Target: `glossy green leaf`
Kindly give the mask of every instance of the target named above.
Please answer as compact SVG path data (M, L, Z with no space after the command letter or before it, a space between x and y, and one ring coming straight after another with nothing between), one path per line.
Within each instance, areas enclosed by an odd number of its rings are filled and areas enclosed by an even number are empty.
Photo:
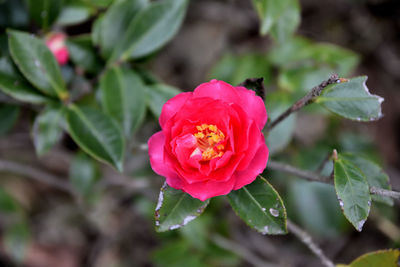
M6 94L18 100L35 104L41 104L45 103L49 101L46 97L36 90L29 85L13 77L4 74L0 72L0 90Z
M127 68L113 67L106 72L101 79L100 83L102 100L104 110L120 124L126 137L130 137L142 122L144 118L146 109L146 97L145 86L139 76L133 71Z
M379 119L382 117L381 104L383 102L383 98L376 95L371 94L366 86L367 76L352 78L348 82L344 82L332 85L324 89L321 95L316 100L316 102L322 105L329 110L341 116L352 120L361 121L371 121Z
M57 96L63 100L67 98L68 94L63 81L58 63L43 41L30 34L18 31L8 30L10 51L13 59L21 71L28 80L40 90L44 93L50 96Z
M232 191L228 195L229 202L236 213L246 224L263 234L283 234L287 233L286 224L286 210L282 201L282 200L276 190L262 177L258 177L254 182L238 190Z
M344 153L346 154L341 154L343 158L349 161L356 166L362 171L365 176L370 187L374 187L386 189L391 191L391 187L389 183L389 178L387 174L383 171L381 167L374 162L364 157L356 155L349 153ZM393 198L376 195L372 195L372 200L393 206Z
M177 229L185 225L196 218L203 213L209 202L209 200L203 202L198 199L193 198L188 194L170 187L165 183L161 189L156 209L155 210L156 230L160 232Z
M339 202L339 204L345 216L353 225L360 232L369 214L371 203L371 197L369 191L369 187L365 176L358 167L340 155L338 155L337 159L334 160L334 183L336 192Z
M296 30L300 23L300 5L298 0L292 0L286 1L287 5L279 16L274 24L271 28L271 36L279 43L283 43L287 41Z
M5 134L10 131L16 122L18 118L20 110L18 106L13 105L9 104L0 104L0 136Z
M91 15L91 9L87 7L83 6L78 6L71 5L63 7L63 8L55 24L63 26L67 26L79 24L89 19Z
M95 163L93 160L84 154L78 153L74 158L70 166L69 172L69 176L70 182L74 189L78 192L85 196L89 196L93 189L93 187L96 183L99 177L99 172Z
M123 1L116 1L107 11L100 19L98 26L98 44L100 45L102 54L105 58L109 58L114 50L124 37L127 30L129 26L132 21L136 16L138 12L148 5L148 0L125 0Z
M147 101L147 103L151 111L154 115L154 116L158 118L160 116L163 105L171 98L182 92L177 89L173 87L163 84L154 84L156 85L151 85L146 87Z
M172 38L177 32L185 16L188 0L164 0L166 1L154 2L152 3L138 14L129 25L128 29L112 55L111 62L120 59L125 60L139 58L149 54L155 51L172 39Z
M279 23L281 24L285 22L284 20L287 19L292 20L290 19L294 19L288 16L293 14L292 10L296 10L296 5L298 6L297 0L282 0L278 1L272 0L252 0L260 19L260 33L263 35L267 34L272 28L274 26ZM292 29L294 24L297 26L298 22L296 23L289 21L290 26L291 27L287 26L288 29ZM281 28L285 27L284 25L280 25ZM293 15L298 16L298 13ZM290 10L287 12L285 11Z
M99 160L113 165L117 170L122 171L123 167L124 147L124 139L121 131L117 123L108 116L97 110L87 107L79 107L75 105L70 105L68 109L67 115L68 131L75 142L87 153Z
M83 35L73 38L69 38L66 43L69 51L71 60L78 66L82 68L86 71L90 73L97 73L101 67L101 61L97 58L96 53L97 53L93 48L90 37L89 35Z
M296 121L296 114L289 115L290 116L275 127L269 132L265 134L265 138L267 145L269 149L269 153L274 154L282 150L288 145L292 138L294 132ZM266 96L266 107L268 111L268 115L271 121L276 118L292 105L292 101L290 99L287 95L280 92L270 94Z
M61 11L63 0L27 0L28 8L30 17L40 26L45 29L52 25L52 24L57 18Z
M15 261L20 262L24 260L30 240L30 232L28 224L25 222L18 222L14 223L7 228L4 234L4 246L6 251Z
M62 126L64 109L60 108L48 108L37 116L33 125L32 133L33 139L34 144L36 152L39 156L43 155L49 151L60 139L62 136L63 129Z
M338 265L336 266L349 267L397 267L399 266L400 256L400 250L398 249L390 249L388 250L381 250L368 253L363 255L359 257L350 264L348 265Z

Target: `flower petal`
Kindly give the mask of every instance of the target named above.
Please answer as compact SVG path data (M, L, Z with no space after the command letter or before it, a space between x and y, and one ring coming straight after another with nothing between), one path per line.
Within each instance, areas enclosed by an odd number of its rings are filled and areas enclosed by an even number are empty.
M161 127L164 128L164 124L172 117L178 112L188 99L192 96L192 92L183 92L185 93L181 93L170 99L164 104L161 114L159 118L159 122Z
M234 185L235 185L235 179L231 179L227 181L218 182L220 181L211 181L203 182L188 184L184 183L182 187L182 190L191 195L192 197L200 199L201 201L205 201L209 198L217 196L224 195L228 194L232 190Z
M259 128L259 129L263 129L268 117L267 114L264 102L261 97L257 96L254 91L250 90L249 90L244 87L238 86L240 87L236 87L237 90L241 100L241 106L246 108L247 113L257 124Z

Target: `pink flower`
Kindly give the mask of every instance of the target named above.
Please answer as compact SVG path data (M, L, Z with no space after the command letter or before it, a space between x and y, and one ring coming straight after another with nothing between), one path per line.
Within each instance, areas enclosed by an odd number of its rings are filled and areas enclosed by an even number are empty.
M69 58L69 52L67 47L65 43L66 35L62 33L51 33L46 39L46 44L55 57L57 61L60 65L62 65L66 64Z
M267 120L267 115L263 100L252 91L242 87L235 87L222 81L213 80L209 82L201 84L192 92L181 93L171 99L164 105L159 120L162 130L154 134L148 141L150 161L153 170L158 174L165 177L167 184L175 189L179 189L203 201L209 198L229 193L253 182L256 178L266 167L269 152L261 131Z

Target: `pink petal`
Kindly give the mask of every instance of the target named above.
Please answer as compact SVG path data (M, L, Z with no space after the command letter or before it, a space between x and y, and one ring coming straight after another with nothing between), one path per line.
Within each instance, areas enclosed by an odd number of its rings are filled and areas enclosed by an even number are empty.
M261 97L257 96L254 91L246 89L245 87L236 87L237 90L241 100L241 105L243 109L247 111L248 116L250 116L257 124L259 128L259 129L263 129L268 117L267 114L264 102Z
M262 143L256 154L246 170L240 171L235 172L234 177L234 178L236 182L233 189L235 190L239 189L244 186L253 182L259 174L263 172L266 167L268 159L269 150L265 143Z
M192 92L183 92L185 93L181 93L170 99L164 104L159 120L160 125L163 129L165 123L178 112L188 99L192 96Z
M213 181L202 182L190 184L183 184L182 190L187 193L191 195L193 197L202 200L200 201L204 201L208 199L216 196L225 195L232 191L232 189L235 183L235 179L229 179L231 180L221 182Z
M181 183L180 178L169 163L164 159L164 149L165 137L162 131L156 133L150 138L148 142L149 152L150 163L153 171L162 176L166 177L168 184L172 187L176 189L180 189Z

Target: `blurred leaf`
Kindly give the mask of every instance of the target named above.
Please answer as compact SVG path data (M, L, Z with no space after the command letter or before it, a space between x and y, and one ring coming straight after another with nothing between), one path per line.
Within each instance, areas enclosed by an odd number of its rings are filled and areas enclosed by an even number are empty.
M263 234L283 234L287 233L286 224L286 210L282 201L278 193L264 178L260 176L252 183L238 190L233 191L228 194L229 202L236 213L247 225Z
M371 202L371 198L367 181L364 175L359 168L358 168L352 163L340 155L334 161L334 180L335 188L340 206L345 216L353 225L358 231L361 231L370 211Z
M286 6L271 28L271 36L279 43L283 43L287 41L296 30L300 23L300 5L298 0L287 0L283 1L281 2L286 2Z
M278 34L286 34L290 31L294 31L297 26L299 22L298 16L299 9L299 5L297 0L282 0L278 1L272 0L252 0L261 21L260 32L263 35L267 34L274 25L276 27L274 31L285 31L285 33L281 32ZM281 25L285 23L288 23L288 26ZM278 26L275 24L281 24Z
M225 54L213 68L211 72L210 78L222 80L234 85L236 85L242 82L248 78L256 77L257 78L264 78L264 84L266 85L271 82L271 74L272 72L270 64L266 56L259 54L246 54L237 56L229 54Z
M10 131L16 122L18 118L20 110L18 106L7 104L0 104L0 136L1 136L5 134L9 131Z
M389 179L388 175L384 172L381 167L372 161L364 157L358 156L354 154L348 153L344 153L346 154L341 154L342 158L343 158L349 161L362 171L366 178L369 186L391 190L391 187L389 183ZM371 195L372 200L376 201L392 206L393 204L393 198L376 195Z
M109 6L114 0L85 0L83 1L91 4L91 5L101 8L105 8Z
M63 7L63 8L55 24L62 26L67 26L79 24L89 19L91 15L91 9L87 7L83 6L79 6L70 5Z
M131 21L135 18L138 12L148 5L148 0L124 0L122 1L116 1L107 11L96 23L95 27L99 28L95 30L98 32L97 43L101 48L101 52L105 58L109 58L114 50L122 40L129 26Z
M188 194L180 190L177 190L171 187L164 183L163 187L161 188L157 206L155 210L156 230L158 232L162 232L177 229L182 227L202 214L209 202L209 200L203 202L198 199L193 198Z
M30 234L29 227L26 222L20 222L9 225L6 230L4 234L4 244L6 252L17 262L21 262L24 260L30 240Z
M268 133L264 136L271 155L275 154L283 149L288 145L292 138L294 132L296 121L296 114L291 115L275 127ZM288 108L291 106L292 102L289 96L281 92L275 92L266 96L266 107L268 111L269 118L271 121L275 119Z
M101 33L102 21L104 17L104 15L101 15L93 22L91 34L91 38L93 45L98 46L100 45L101 39Z
M37 116L33 125L32 133L33 139L34 144L37 155L41 156L48 152L60 139L62 136L63 128L62 128L64 108L47 108Z
M57 18L60 13L63 4L63 0L27 0L28 8L31 19L32 19L44 29L47 29Z
M92 73L97 73L101 67L101 63L96 56L96 52L93 48L90 37L89 35L82 35L74 38L69 38L66 43L69 51L71 60L77 65L81 67L86 71Z
M336 266L351 267L384 267L382 266L389 267L397 267L399 266L400 254L400 250L398 249L391 249L387 250L381 250L368 253L365 254L359 257L350 264L348 265L342 265L340 264Z
M358 121L370 121L379 119L382 115L381 108L381 104L384 99L378 96L370 94L366 85L367 76L362 76L351 79L347 82L343 82L329 86L323 90L321 95L316 100L316 102L322 105L330 111L346 118Z
M101 79L100 84L102 95L102 101L104 110L120 124L126 137L130 137L134 131L138 128L144 119L146 108L146 100L145 87L139 76L133 71L126 68L117 67L113 67L104 74Z
M193 267L205 267L208 265L203 264L199 255L200 254L193 253L189 244L184 240L178 240L169 242L160 248L154 251L152 255L152 260L155 264L155 266L166 267L184 267L188 266Z
M63 100L68 97L68 93L65 87L61 74L59 66L53 55L44 43L44 42L30 34L18 31L8 30L10 51L13 59L21 71L29 81L45 94L52 96L57 96Z
M184 227L182 227L179 231L186 240L194 247L200 250L204 250L207 249L208 243L208 234L210 229L207 227L209 227L211 222L211 218L206 216L207 215L203 215Z
M322 237L331 238L335 237L340 234L340 230L342 230L346 220L343 216L340 209L337 204L336 195L333 187L330 185L319 183L312 183L296 179L289 183L288 196L289 194L288 208L298 220L300 224L304 226L309 231Z
M7 192L2 188L0 188L0 213L8 215L13 214L18 212L22 209L21 208L18 202Z
M23 0L8 0L4 1L0 1L0 28L5 28L9 27L16 28L21 28L26 27L29 21L29 20L25 4Z
M138 14L129 25L127 30L121 41L113 52L110 62L121 59L123 60L139 58L149 54L160 48L173 38L172 37L177 33L185 15L188 0L164 0L164 1L152 3Z
M124 147L124 139L121 131L116 122L106 115L101 112L91 108L85 107L79 107L75 105L70 105L68 109L67 116L68 129L69 133L75 142L87 153L99 160L113 165L117 170L122 171L123 167Z
M0 90L6 94L18 100L35 104L42 104L47 102L49 100L43 95L37 91L29 85L14 78L10 76L4 74L0 72Z
M86 197L90 197L93 187L96 183L99 177L99 173L96 165L91 158L82 153L78 153L73 159L69 171L69 176L70 182L74 189L81 194Z
M157 119L160 116L163 105L171 98L182 92L177 89L173 87L163 84L154 84L156 85L151 85L146 87L147 101L147 103L151 111Z

